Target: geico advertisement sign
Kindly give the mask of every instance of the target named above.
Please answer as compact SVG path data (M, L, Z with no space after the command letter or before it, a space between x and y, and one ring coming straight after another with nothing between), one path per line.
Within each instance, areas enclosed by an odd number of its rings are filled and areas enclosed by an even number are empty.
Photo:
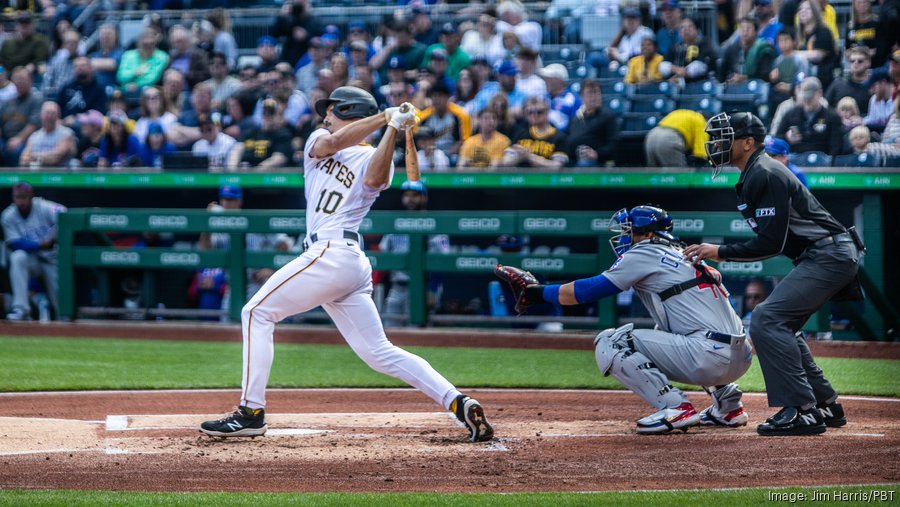
M559 271L565 269L565 261L561 258L527 258L522 260L522 269L528 270L549 271Z
M695 233L703 232L705 227L705 223L703 219L692 219L689 218L685 219L673 219L673 230L680 233L687 232L697 232Z
M731 232L738 233L750 232L752 230L749 224L745 220L741 220L735 219L730 222L730 228Z
M499 231L501 224L501 220L497 218L484 217L486 218L460 218L458 221L458 228L463 231Z
M761 273L763 269L763 263L758 261L754 262L745 262L723 261L718 264L718 270L723 273L752 274Z
M127 215L109 214L93 214L89 216L89 225L92 227L97 227L116 228L127 227L129 224L129 219Z
M534 218L526 218L523 222L523 229L527 231L563 231L567 230L567 219L559 217L536 217Z
M148 224L151 228L170 229L182 229L187 227L188 223L188 218L185 216L152 215L148 217Z
M200 264L200 258L199 254L193 253L178 252L174 253L170 252L168 253L162 253L160 256L160 262L162 265L173 266L196 266Z
M210 228L241 230L248 228L248 220L246 217L234 216L211 216L208 220L208 224Z
M394 219L394 229L397 231L433 231L436 227L436 220L433 218L408 218L405 217L401 218Z
M303 219L296 217L273 217L269 219L269 227L274 230L286 230L295 231L302 230L305 224Z
M118 251L105 251L101 253L100 260L102 264L109 265L137 265L140 261L140 256L138 252Z
M489 257L458 257L455 262L456 268L462 270L492 270L494 266L499 263L497 258Z

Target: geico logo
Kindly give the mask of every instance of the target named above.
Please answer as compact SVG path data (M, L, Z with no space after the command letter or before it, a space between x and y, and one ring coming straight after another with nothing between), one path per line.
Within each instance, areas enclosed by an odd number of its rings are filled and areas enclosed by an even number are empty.
M184 228L188 225L188 220L186 216L163 216L151 215L148 219L148 223L150 227L163 228L161 227L170 228Z
M703 232L705 225L704 219L673 219L673 228L675 231L688 232Z
M397 230L414 230L418 231L429 230L433 230L436 226L436 220L432 218L398 218L394 220L394 228Z
M138 264L140 261L140 255L136 252L122 252L106 251L101 253L101 263L106 264Z
M499 218L461 218L458 222L458 226L460 230L499 230L501 224Z
M278 267L282 267L292 261L296 257L289 255L276 255L273 259L273 264Z
M160 262L164 265L186 265L195 266L200 263L200 256L195 253L162 253L160 256Z
M93 227L124 227L128 226L129 222L128 216L124 215L90 215L89 224Z
M762 262L730 262L726 261L720 263L718 267L719 271L731 273L757 273L762 272L763 268Z
M739 220L735 219L730 222L730 228L731 232L747 232L751 230L750 226L743 220Z
M239 229L246 229L248 225L248 221L246 217L230 217L218 216L216 217L210 217L208 223L210 227L218 228Z
M365 218L360 224L360 231L367 231L372 229L373 225L373 221L369 218Z
M286 229L291 230L298 230L303 228L304 222L302 219L294 217L272 217L269 221L269 227L273 229L278 229L282 230Z
M554 230L558 231L567 229L567 220L564 218L526 218L523 223L524 228L527 230Z
M456 269L492 269L498 262L497 258L475 257L460 257L456 259Z
M535 270L562 270L565 266L565 260L558 258L525 258L522 263L522 268L528 270L534 269Z
M595 218L591 222L591 230L597 231L602 230L606 231L609 221L608 219Z

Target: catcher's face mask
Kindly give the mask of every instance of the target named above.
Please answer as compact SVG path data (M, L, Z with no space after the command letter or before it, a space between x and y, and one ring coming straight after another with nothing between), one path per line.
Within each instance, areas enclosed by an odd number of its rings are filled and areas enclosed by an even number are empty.
M608 223L608 230L617 234L610 238L609 243L617 256L621 256L630 249L632 242L632 228L630 215L626 208L623 208L613 214Z
M704 144L710 163L714 167L712 177L716 179L722 166L729 165L731 157L731 150L734 140L734 131L731 125L731 117L725 113L719 113L708 120L705 129L706 133L710 136L710 140Z

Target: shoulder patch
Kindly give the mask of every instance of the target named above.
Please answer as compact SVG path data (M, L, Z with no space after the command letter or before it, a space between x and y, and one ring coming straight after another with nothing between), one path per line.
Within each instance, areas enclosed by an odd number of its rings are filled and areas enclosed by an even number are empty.
M759 208L755 210L755 215L756 217L760 217L775 216L775 210L774 206L769 208Z
M609 267L607 271L611 271L615 269L622 261L624 257L623 256L619 256L615 262Z

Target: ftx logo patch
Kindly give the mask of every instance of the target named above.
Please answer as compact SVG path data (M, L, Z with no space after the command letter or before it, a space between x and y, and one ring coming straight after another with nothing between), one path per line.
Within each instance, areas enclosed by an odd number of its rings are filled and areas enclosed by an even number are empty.
M769 208L759 208L755 210L755 215L758 219L760 217L775 216L775 210L774 206Z

